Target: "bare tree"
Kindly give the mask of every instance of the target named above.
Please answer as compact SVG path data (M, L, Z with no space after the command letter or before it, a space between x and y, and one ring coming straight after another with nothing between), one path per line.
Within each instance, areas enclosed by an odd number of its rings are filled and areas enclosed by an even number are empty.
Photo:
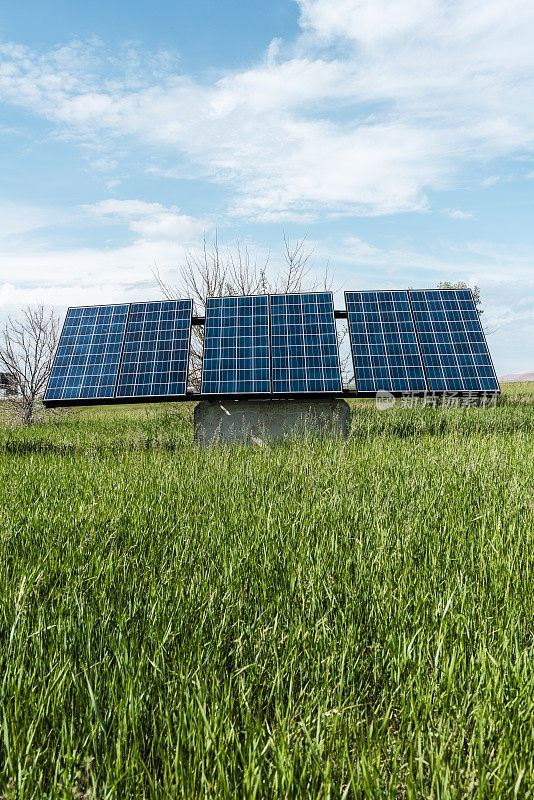
M25 425L31 424L42 407L41 402L51 369L59 334L59 321L53 310L41 305L24 307L19 318L9 318L0 335L0 369L9 376L13 396L6 400L8 410Z
M305 280L309 275L311 269L308 264L312 251L306 249L306 237L293 242L284 234L284 266L273 278L269 273L269 255L261 263L252 258L247 246L242 246L239 241L233 249L229 247L220 249L217 232L211 246L204 237L201 252L185 250L185 263L180 270L180 281L178 285L169 284L163 281L156 266L153 272L162 292L169 299L177 299L184 296L193 297L196 313L203 313L206 298L264 293L288 293L301 291ZM328 282L328 269L325 277Z
M262 262L252 257L247 246L243 246L238 242L234 248L220 248L217 232L213 241L210 245L205 236L200 252L185 250L185 262L179 273L180 279L178 284L172 285L164 282L156 266L153 273L164 296L170 299L193 297L195 315L204 315L206 298L235 295L274 294L284 294L302 291L306 282L310 290L322 285L309 282L311 267L309 262L313 252L306 247L306 236L293 242L284 234L283 266L274 274L270 266L269 254ZM203 328L196 326L192 330L189 372L189 385L200 391L203 347ZM324 277L324 287L329 289L331 283L327 267Z

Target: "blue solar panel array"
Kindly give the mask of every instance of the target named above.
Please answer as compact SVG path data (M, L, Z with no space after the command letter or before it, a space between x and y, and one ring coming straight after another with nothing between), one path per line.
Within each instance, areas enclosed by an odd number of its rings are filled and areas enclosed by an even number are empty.
M367 392L386 391L393 392L424 391L427 387L407 291L345 292L349 331L357 391Z
M44 400L94 399L113 398L114 394L127 320L129 304L118 305L70 308L67 313L46 392Z
M192 300L136 303L131 304L115 396L124 398L133 397L153 397L165 395L181 395L186 394L192 310Z
M342 392L342 383L336 332L332 294L328 292L276 295L270 295L272 389L272 393Z
M346 292L346 304L357 391L362 392L499 392L499 386L471 291L467 290ZM201 393L207 395L292 395L310 393L341 394L342 382L332 294L326 291L295 294L207 299ZM52 402L127 400L186 396L192 317L192 300L180 300L75 308L68 310L44 400Z
M185 394L186 388L192 308L192 300L72 308L68 309L44 400L91 400Z
M211 394L258 394L271 392L269 340L269 302L267 296L244 296L239 297L209 298L206 302L206 309L202 377L202 393Z
M410 291L410 299L428 385L429 391L498 391L499 387L476 307L470 290L428 290L424 291Z

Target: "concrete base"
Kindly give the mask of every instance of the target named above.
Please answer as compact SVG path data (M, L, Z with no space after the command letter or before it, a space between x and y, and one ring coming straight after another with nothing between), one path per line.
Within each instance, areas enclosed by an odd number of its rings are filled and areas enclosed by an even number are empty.
M305 434L320 435L332 435L345 438L350 434L350 408L344 400L334 399L318 400L261 400L257 401L239 400L225 402L215 401L200 401L194 409L194 439L200 444L206 446L219 443L228 443L237 444L249 441L259 445L291 438Z

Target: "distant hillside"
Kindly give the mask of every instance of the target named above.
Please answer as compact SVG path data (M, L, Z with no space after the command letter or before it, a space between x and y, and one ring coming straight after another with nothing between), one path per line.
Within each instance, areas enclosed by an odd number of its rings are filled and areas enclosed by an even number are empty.
M499 382L503 383L514 382L521 382L534 381L534 370L531 370L521 373L504 375L499 378Z

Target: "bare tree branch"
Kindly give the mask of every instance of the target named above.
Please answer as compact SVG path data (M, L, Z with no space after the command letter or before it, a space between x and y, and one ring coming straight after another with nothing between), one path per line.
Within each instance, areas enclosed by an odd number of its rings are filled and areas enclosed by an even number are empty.
M6 395L7 407L11 414L24 424L31 424L42 406L41 402L49 376L59 336L59 321L53 310L47 309L42 305L24 307L19 318L9 318L0 335L0 369L7 377L6 381L10 387Z

